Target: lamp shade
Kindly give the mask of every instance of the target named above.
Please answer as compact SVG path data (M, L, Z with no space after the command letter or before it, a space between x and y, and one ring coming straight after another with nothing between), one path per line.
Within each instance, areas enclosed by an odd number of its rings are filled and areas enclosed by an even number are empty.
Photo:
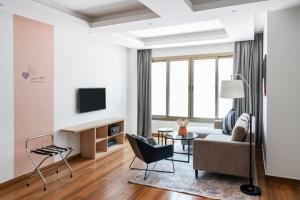
M243 81L241 80L224 80L221 82L221 86L220 97L223 98L228 98L232 99L237 98L244 98L245 96Z

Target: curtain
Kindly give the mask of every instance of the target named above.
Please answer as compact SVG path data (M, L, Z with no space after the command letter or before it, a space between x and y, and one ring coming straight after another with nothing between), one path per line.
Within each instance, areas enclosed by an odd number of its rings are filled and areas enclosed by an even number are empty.
M143 136L143 137L147 137L151 136L152 133L151 126L152 115L151 110L151 72L152 54L152 50L138 50L137 53L137 88L138 107L137 126L137 134Z
M263 86L262 81L263 59L263 33L255 34L255 39L250 41L235 42L234 53L234 74L241 74L251 86L251 91L248 90L247 86L245 89L246 97L242 99L234 99L234 103L233 107L236 109L238 116L244 112L249 113L249 93L251 92L252 98L252 103L253 113L252 113L255 117L255 123L256 143L257 147L260 147L262 143L263 127L263 101L262 88Z

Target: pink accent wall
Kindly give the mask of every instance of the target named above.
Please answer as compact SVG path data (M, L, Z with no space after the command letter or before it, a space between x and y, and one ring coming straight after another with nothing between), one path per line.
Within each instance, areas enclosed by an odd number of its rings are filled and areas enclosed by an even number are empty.
M53 116L54 118L53 91L54 84L53 81L53 38L54 40L53 26L26 18L14 15L13 20L14 57L14 177L18 176L33 170L33 167L29 159L26 154L25 147L25 142L27 138L38 135L49 133L53 131L54 123Z

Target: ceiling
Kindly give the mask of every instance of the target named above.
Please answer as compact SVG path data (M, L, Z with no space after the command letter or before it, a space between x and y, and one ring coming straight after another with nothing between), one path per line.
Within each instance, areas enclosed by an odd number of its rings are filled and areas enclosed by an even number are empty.
M277 10L300 5L300 0L32 0L35 2L57 10L66 14L80 19L89 24L90 28L89 32L96 35L103 36L111 42L131 48L154 48L182 46L208 44L229 42L245 40L253 40L255 32L260 32L264 29L264 25L266 21L266 13L270 11Z

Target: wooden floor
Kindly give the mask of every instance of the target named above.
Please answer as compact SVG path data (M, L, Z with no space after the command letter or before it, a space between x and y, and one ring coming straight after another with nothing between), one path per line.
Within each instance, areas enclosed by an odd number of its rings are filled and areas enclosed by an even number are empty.
M67 200L83 199L86 200L124 200L128 199L155 200L162 200L166 199L175 200L202 200L206 198L195 196L159 189L132 184L128 184L128 167L134 156L127 142L125 148L106 157L100 160L87 160L80 158L73 159L70 163L74 171L74 177L70 179L66 169L62 171L57 175L51 172L47 177L48 182L47 191L43 191L42 183L38 177L33 178L30 187L26 187L26 183L22 182L4 189L0 190L0 199L7 200L19 199L26 200L44 199ZM263 193L260 199L265 199L275 200L279 199L286 200L300 200L300 184L294 182L273 180L264 176L261 156L257 155L258 179Z

